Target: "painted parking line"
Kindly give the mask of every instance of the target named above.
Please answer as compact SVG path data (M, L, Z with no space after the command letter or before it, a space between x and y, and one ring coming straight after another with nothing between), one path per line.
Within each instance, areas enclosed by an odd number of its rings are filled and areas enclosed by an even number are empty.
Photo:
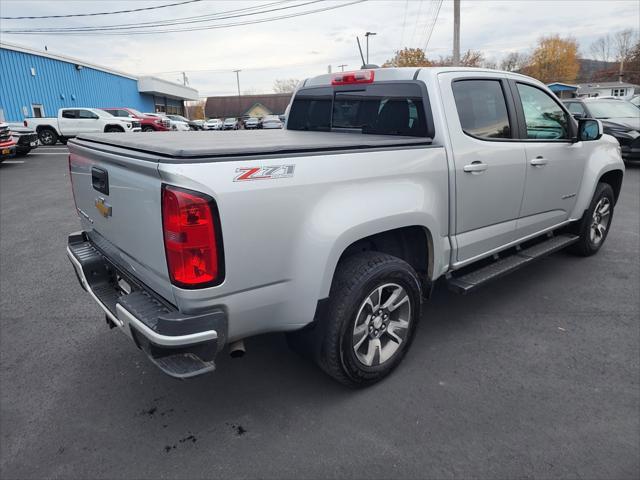
M22 164L26 162L23 160L6 160L0 163L7 164Z
M66 152L32 152L28 155L62 155L68 153Z

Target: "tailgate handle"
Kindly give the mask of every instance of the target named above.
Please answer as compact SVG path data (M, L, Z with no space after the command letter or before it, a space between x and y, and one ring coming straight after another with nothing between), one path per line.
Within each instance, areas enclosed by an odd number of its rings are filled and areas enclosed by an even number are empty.
M92 177L92 184L94 189L106 195L109 195L109 188L108 173L106 170L96 167L92 167L91 171Z

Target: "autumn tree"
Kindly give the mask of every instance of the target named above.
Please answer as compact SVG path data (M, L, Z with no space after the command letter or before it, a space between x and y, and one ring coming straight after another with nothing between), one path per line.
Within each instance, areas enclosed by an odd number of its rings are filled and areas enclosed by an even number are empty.
M640 84L640 40L637 40L635 44L631 49L625 63L625 71L623 79L627 82L635 84Z
M395 52L394 57L386 61L381 67L428 67L434 64L427 58L424 51L419 48L405 48Z
M276 93L290 93L294 91L300 82L298 79L290 78L288 79L276 79L273 86L273 91Z
M522 72L539 80L545 83L556 82L575 82L579 71L578 50L578 44L574 39L570 38L563 39L558 35L542 37L532 55L529 64L522 69Z

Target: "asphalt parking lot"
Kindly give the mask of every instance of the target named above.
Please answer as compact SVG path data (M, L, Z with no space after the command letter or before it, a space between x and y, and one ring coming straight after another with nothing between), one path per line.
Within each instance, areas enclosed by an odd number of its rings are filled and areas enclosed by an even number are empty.
M99 309L80 288L65 255L66 235L79 227L70 190L65 146L41 148L18 162L0 164L0 477L5 478L290 478L639 478L640 462L640 168L628 168L607 244L597 256L586 259L558 253L464 298L439 288L424 309L424 317L411 351L394 375L376 386L362 391L347 390L287 349L283 335L267 335L248 340L245 358L219 357L217 373L181 383L162 374L120 333L109 330Z

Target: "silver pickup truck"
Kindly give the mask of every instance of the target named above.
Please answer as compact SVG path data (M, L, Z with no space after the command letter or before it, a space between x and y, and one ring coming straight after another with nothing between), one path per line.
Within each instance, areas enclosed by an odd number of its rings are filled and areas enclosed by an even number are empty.
M366 386L381 379L400 363L410 345L421 314L421 303L429 297L436 279L462 294L564 247L584 257L596 253L605 242L625 171L616 139L602 134L601 122L591 119L576 120L542 83L521 75L497 71L459 68L392 68L323 75L304 81L291 99L285 130L228 132L214 139L206 132L175 132L164 135L82 134L69 143L71 183L83 231L69 235L67 252L82 286L105 312L108 325L121 329L165 373L182 379L214 370L214 359L227 344L232 354L244 351L243 339L267 332L286 332L291 347L314 361L334 379L351 386Z

